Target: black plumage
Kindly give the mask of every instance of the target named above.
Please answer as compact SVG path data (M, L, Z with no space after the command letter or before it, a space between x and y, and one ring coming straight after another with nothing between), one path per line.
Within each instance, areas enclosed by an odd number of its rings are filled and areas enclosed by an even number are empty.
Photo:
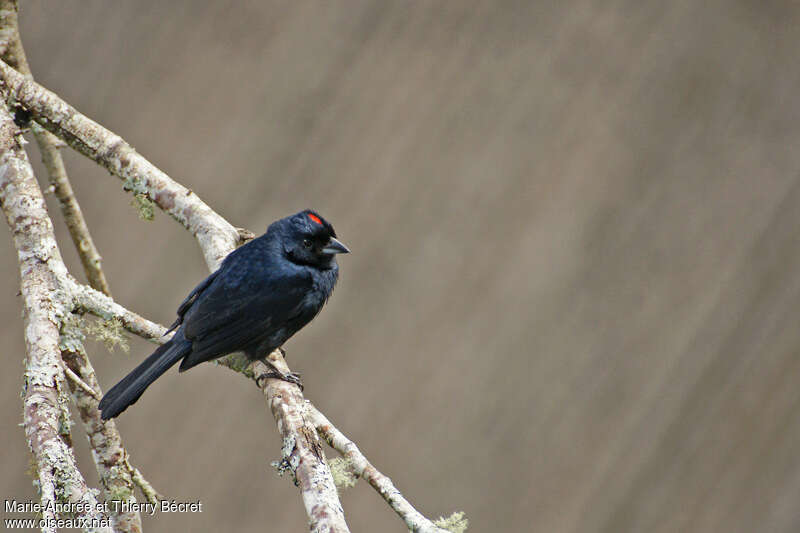
M181 372L200 363L242 350L250 359L261 359L280 346L317 315L331 294L338 278L338 265L334 255L350 252L336 237L333 227L318 214L309 209L272 223L265 234L245 244L228 255L217 270L193 289L177 310L178 318L169 330L175 330L174 336L107 392L99 404L103 420L115 417L136 401L151 383L179 361Z

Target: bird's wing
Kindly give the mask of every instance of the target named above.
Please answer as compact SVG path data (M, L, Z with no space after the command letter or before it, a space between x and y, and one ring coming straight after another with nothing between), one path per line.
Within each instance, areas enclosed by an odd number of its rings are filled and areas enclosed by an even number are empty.
M178 308L177 313L178 317L165 334L167 334L174 330L183 323L184 316L188 310L204 290L213 282L220 270L218 269L211 274L195 287L183 301Z
M218 276L208 284L190 305L184 316L184 334L193 344L192 353L186 357L182 368L187 368L220 355L243 349L268 337L289 322L301 311L304 298L313 282L309 276L293 269L278 268L268 269L268 265L261 265L253 271L253 262L244 259L223 265Z

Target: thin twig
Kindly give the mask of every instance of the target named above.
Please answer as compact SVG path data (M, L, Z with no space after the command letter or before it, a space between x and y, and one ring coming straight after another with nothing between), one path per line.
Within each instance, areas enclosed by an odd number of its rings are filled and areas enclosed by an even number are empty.
M138 468L133 467L129 462L128 466L132 473L133 481L140 489L148 502L152 504L156 504L160 501L165 497L155 490L152 486L144 477Z
M390 478L383 474L374 467L359 450L355 443L350 440L339 430L318 410L311 403L307 401L307 410L316 429L329 445L347 459L351 463L354 475L364 478L382 497L400 517L411 531L423 533L447 533L447 531L436 526L413 507L393 484Z
M95 399L99 402L101 396L93 389L88 385L71 369L66 365L64 369L66 375L73 383Z
M101 264L102 259L95 245L71 186L57 143L57 138L37 124L33 124L32 129L36 140L55 195L58 200L66 225L79 256L88 281L91 287L110 296L111 292Z

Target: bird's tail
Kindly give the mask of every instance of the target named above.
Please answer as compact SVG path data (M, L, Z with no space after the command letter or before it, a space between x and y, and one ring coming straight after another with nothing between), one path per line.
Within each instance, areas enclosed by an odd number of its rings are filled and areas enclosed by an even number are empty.
M150 384L191 351L191 341L186 340L180 328L170 341L161 346L124 378L105 394L99 404L102 419L106 420L116 417L128 407L136 402Z

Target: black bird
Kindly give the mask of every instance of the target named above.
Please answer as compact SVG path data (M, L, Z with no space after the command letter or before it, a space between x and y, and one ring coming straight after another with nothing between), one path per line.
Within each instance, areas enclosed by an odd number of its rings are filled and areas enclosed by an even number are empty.
M233 352L242 351L252 360L264 358L312 320L319 312L331 294L338 278L338 266L334 255L350 251L337 239L333 227L316 212L306 210L271 223L265 234L231 252L216 271L193 289L177 310L178 317L169 331L177 330L172 338L158 349L104 395L99 405L104 420L115 417L137 401L147 387L181 359L180 371ZM300 383L295 375L277 375L285 380Z

